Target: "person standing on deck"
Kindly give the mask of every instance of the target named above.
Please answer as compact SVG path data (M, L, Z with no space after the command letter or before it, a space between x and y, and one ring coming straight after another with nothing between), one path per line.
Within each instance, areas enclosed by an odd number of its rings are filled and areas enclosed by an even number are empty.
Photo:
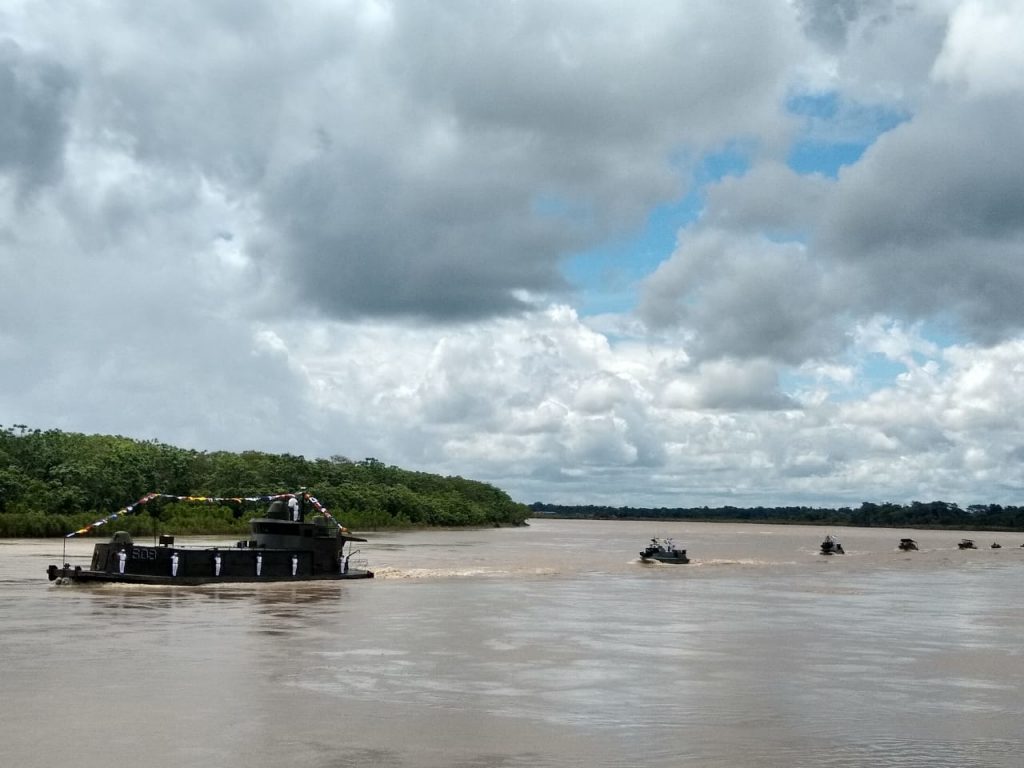
M118 553L118 563L119 573L124 574L127 556L124 548L121 548Z

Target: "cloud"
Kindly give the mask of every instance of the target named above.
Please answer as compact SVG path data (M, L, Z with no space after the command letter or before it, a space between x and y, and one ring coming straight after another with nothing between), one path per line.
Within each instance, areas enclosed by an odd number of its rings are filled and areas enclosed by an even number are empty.
M881 314L912 322L941 319L980 344L994 344L1012 337L1022 329L1018 305L1024 277L1024 195L1019 168L1024 167L1024 138L1016 128L1024 119L1021 106L1024 78L1015 77L1018 55L1001 56L1015 13L990 4L968 3L954 10L947 38L935 40L931 60L942 85L916 94L914 115L880 134L857 161L842 168L835 180L812 174L798 175L770 157L756 159L750 171L709 185L699 221L681 234L675 253L644 281L639 313L652 329L679 328L688 340L687 352L700 359L767 357L792 364L825 359L850 343L845 325ZM966 30L983 29L980 41L992 41L991 50L972 58ZM829 10L843 12L851 24L878 4L847 4ZM843 34L837 61L854 58L862 41ZM909 22L900 13L876 18L880 29ZM930 29L931 17L919 21Z
M790 34L785 7L752 3L741 17L711 2L681 9L665 3L638 15L618 1L582 8L573 3L447 3L435 8L365 2L310 4L297 14L273 4L223 2L184 9L160 2L127 12L125 5L80 5L23 32L27 42L47 50L53 72L75 72L80 92L73 112L42 115L51 134L67 119L83 152L117 154L163 177L200 178L258 214L260 228L245 241L246 253L328 315L341 318L401 316L456 321L526 310L540 297L565 293L560 259L640 222L651 206L679 194L681 179L669 161L684 146L688 152L718 143L723 135L756 129L776 134L782 125L775 105L797 37ZM40 151L19 161L35 175L45 174L54 152ZM719 35L726 44L704 45L707 34ZM27 116L16 128L27 135L32 126ZM755 45L758 58L738 54ZM552 213L551 200L569 213Z
M948 33L942 50L936 60L932 70L933 77L941 82L964 85L973 93L1019 93L1024 85L1024 52L1019 44L1018 32L1024 22L1024 4L997 2L991 0L974 0L961 3L950 16Z
M939 0L927 3L906 3L899 0L799 0L795 5L797 16L808 39L816 44L818 56L805 58L800 70L804 86L812 91L841 90L852 102L864 104L885 104L899 108L912 108L931 91L930 74L947 35L950 15L959 4L957 0Z
M0 174L12 177L21 193L31 192L37 186L58 180L62 173L64 148L69 128L69 114L77 85L74 75L59 63L43 55L36 55L26 52L15 42L0 36L0 104L4 105L0 113Z
M706 226L737 233L759 234L765 232L775 234L780 240L802 235L817 226L819 216L835 186L833 182L818 174L799 175L779 161L768 160L758 164L741 177L728 176L707 188L703 222Z
M696 360L722 357L767 358L792 363L836 352L842 345L842 336L834 318L844 308L825 271L808 258L805 248L795 243L776 243L761 237L736 237L719 230L707 229L694 236L682 238L676 253L647 279L639 314L654 328L678 325L693 330L687 350Z
M521 2L412 4L354 0L286 6L271 2L77 3L54 13L48 3L26 0L0 11L0 362L0 415L31 425L155 438L205 450L250 448L323 456L341 454L494 481L524 500L655 504L822 501L1019 494L1021 437L1018 418L1022 220L1021 58L1014 44L1022 5L952 0L922 5L875 0L862 2L628 3ZM580 316L587 288L569 283L566 261L582 264L596 251L637 307L602 316ZM830 151L841 145L846 153L807 173L791 160L797 150ZM715 173L722 156L738 159L728 173Z
M562 293L566 287L557 269L560 259L640 220L650 205L678 194L679 180L667 162L682 140L699 147L715 140L724 126L739 128L735 104L744 103L745 120L772 121L771 91L784 55L774 42L756 64L720 48L702 49L692 66L681 66L680 56L692 57L699 28L733 26L735 19L710 5L688 9L689 19L663 5L646 14L624 14L616 3L585 9L561 3L481 6L463 3L428 11L405 5L391 14L387 28L372 40L372 58L340 56L332 70L321 70L318 91L330 99L317 130L323 146L269 179L262 195L265 213L281 239L274 245L293 277L325 311L336 316L403 315L455 320L525 310L523 295ZM756 20L774 22L763 10L733 30L738 44L757 35ZM354 91L352 78L371 87ZM644 57L631 54L641 44Z
M778 380L778 368L766 360L746 361L742 364L733 360L717 360L702 363L693 370L682 371L664 385L661 402L665 407L695 410L707 409L729 411L766 410L782 410L799 408L798 403L779 391Z
M957 346L945 350L941 360L909 369L892 388L880 391L864 401L844 406L841 419L877 434L884 449L876 459L860 458L864 467L877 467L881 483L900 484L923 493L929 488L948 488L951 495L961 498L988 493L997 495L1020 487L1023 476L1014 458L1024 436L1017 421L1004 416L1018 406L1022 347L1019 339L986 349ZM890 465L887 469L880 466L888 454Z
M1018 169L1024 160L1024 139L1011 126L1024 117L1017 100L970 99L933 107L880 139L857 165L843 172L812 246L861 274L868 286L863 299L864 309L904 313L908 318L923 318L947 312L955 313L975 339L989 344L1021 329L1016 297L1024 286L1020 254L1024 244L1024 199Z

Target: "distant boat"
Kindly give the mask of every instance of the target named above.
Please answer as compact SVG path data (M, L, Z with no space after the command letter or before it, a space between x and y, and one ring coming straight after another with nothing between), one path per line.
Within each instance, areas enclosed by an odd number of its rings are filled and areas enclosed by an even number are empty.
M958 544L958 548L962 550L965 549L976 549L976 546L973 540L969 539L962 539Z
M650 544L638 554L643 562L659 562L671 564L685 564L690 562L685 550L676 548L671 538L652 538Z
M1002 548L1000 547L1002 546L998 543L995 542L991 544L991 548L994 549Z
M899 543L898 548L903 551L911 551L919 549L916 543L913 539L909 538L901 538Z
M830 534L828 534L820 546L820 555L846 554L840 542Z

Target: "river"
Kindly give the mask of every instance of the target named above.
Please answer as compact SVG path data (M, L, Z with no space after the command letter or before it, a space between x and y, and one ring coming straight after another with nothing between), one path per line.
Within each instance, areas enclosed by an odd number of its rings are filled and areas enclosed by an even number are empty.
M1024 765L1024 605L1024 533L976 533L763 525L541 520L525 528L369 533L361 551L379 577L371 581L193 587L59 586L46 581L49 563L86 564L94 540L31 540L0 540L0 765L23 767L257 768L271 766L426 768L497 768L559 766L689 766L713 768L997 768ZM635 555L652 536L670 536L694 558L690 565L643 565ZM848 554L823 558L817 546L828 531L839 536ZM922 549L906 554L895 549L900 536L913 536ZM957 550L962 535L976 539L979 550Z

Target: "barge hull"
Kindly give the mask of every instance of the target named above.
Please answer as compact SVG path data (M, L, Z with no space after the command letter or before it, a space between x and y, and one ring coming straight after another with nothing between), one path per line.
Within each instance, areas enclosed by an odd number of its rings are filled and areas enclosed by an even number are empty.
M54 571L51 580L66 579L74 583L87 584L108 584L113 583L143 585L186 586L194 586L223 583L275 583L348 580L375 578L372 571L354 569L346 573L326 574L298 574L294 576L186 576L174 577L143 574L117 573L69 568L64 568Z

